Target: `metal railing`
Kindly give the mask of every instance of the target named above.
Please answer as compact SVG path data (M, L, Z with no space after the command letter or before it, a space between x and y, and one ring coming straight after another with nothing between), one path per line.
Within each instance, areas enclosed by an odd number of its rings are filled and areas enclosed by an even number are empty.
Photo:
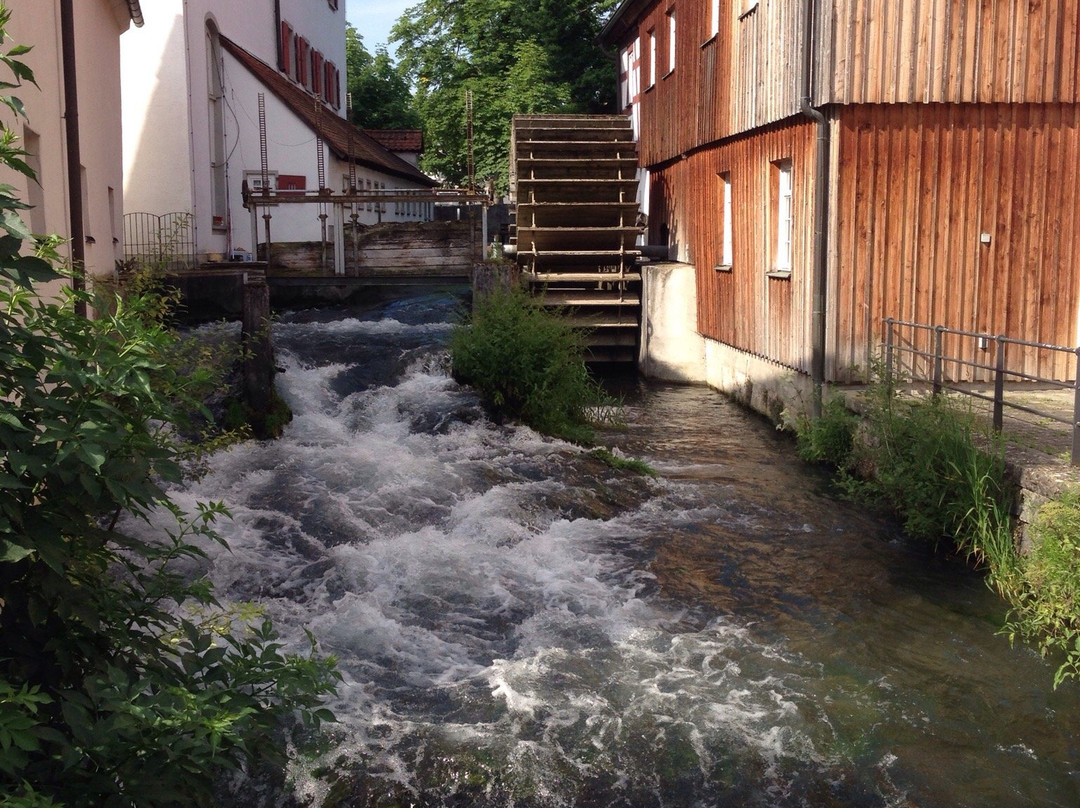
M123 216L125 258L135 260L169 271L176 271L191 267L196 263L196 249L191 214L186 212L175 212L162 215L140 212L131 212Z
M935 396L946 390L992 403L993 411L992 423L997 432L1003 431L1005 407L1069 426L1072 435L1071 464L1080 467L1080 347L1067 347L983 333L951 329L941 325L931 325L886 318L883 322L885 326L885 383L890 389L898 375L897 354L910 357L908 372L912 381L930 382ZM1054 412L1006 400L1005 385L1007 380L1040 385L1047 388L1072 392L1072 418L1066 418ZM1011 368L1007 361L1007 350L1011 346L1071 356L1071 373L1066 373L1066 380L1046 377ZM993 349L994 363L963 358L958 352L948 353L944 345L948 336L975 341L972 357ZM961 385L944 372L947 365L966 370L967 375L974 380L980 377L993 381L993 395ZM928 374L917 373L920 366L930 369ZM907 340L901 338L903 328L911 335ZM965 375L963 370L954 377Z

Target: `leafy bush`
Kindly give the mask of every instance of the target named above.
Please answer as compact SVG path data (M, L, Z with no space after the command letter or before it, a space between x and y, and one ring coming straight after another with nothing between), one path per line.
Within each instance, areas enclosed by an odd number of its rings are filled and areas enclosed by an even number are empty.
M853 456L855 433L859 423L859 417L847 408L842 398L834 396L825 402L821 417L815 419L803 418L798 422L797 437L797 449L800 456L804 461L812 463L824 463L843 469Z
M209 380L204 370L178 368L170 359L176 340L149 311L155 304L136 295L101 305L84 293L65 292L57 299L45 300L34 292L34 284L59 278L53 239L34 240L17 213L26 206L0 186L0 706L0 803L16 806L162 806L211 804L214 780L225 769L282 752L276 734L284 720L314 726L333 717L319 705L337 681L332 658L287 652L258 609L220 608L207 580L185 576L180 568L203 555L199 542L219 541L212 524L227 513L221 503L204 503L193 516L182 512L168 497L164 485L180 479L183 448L176 438L186 413L200 410L197 394ZM146 519L171 512L174 526L154 540L137 539L121 530L123 516ZM0 135L0 163L32 177L9 128ZM0 56L17 78L33 82L32 72L16 58L28 50L18 45ZM76 313L77 300L91 304L102 316L90 321ZM10 95L0 102L19 115L23 106ZM10 16L0 5L0 42Z
M455 329L450 344L454 378L478 388L489 408L496 416L520 420L543 433L581 443L590 443L593 435L592 425L615 403L590 375L585 364L582 337L560 316L546 310L522 289L496 289L477 301L470 321Z
M1013 575L1008 580L1013 608L1009 616L1005 629L1012 639L1019 637L1035 641L1043 654L1061 654L1063 659L1055 674L1055 686L1068 678L1080 678L1080 493L1073 491L1043 505L1029 529L1031 548L1029 554L1019 560Z

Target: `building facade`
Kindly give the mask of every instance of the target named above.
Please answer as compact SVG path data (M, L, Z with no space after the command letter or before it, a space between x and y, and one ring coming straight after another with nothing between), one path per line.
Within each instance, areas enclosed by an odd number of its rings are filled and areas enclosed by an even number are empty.
M162 0L146 13L146 26L123 41L124 126L131 135L125 147L125 184L129 212L189 214L197 261L253 250L263 233L254 233L250 213L244 206L242 188L259 191L265 181L274 191L344 190L353 177L358 190L428 189L436 183L345 120L345 11L339 0L236 0L227 4L208 0ZM315 241L322 237L319 205L291 204L271 208L273 241ZM389 205L367 204L354 209L360 224L421 218L427 209L398 213ZM333 240L333 222L326 235Z
M81 214L82 260L89 276L111 275L122 254L123 173L121 124L120 37L135 22L141 24L142 14L138 0L82 0L70 4L74 60L68 72L77 85L79 189L76 207ZM7 169L0 169L0 181L13 186L18 197L33 207L22 214L34 234L58 234L69 241L60 250L66 257L72 257L71 190L69 179L69 146L66 129L65 60L61 25L63 10L61 0L6 0L11 16L8 31L10 44L32 46L32 50L20 58L34 71L37 86L26 84L14 91L25 105L26 119L7 120L20 137L20 146L28 152L27 162L37 176L37 182Z
M885 318L1070 346L1078 343L1080 204L1075 178L1080 155L1080 4L1075 0L960 3L945 0L624 0L607 26L604 37L622 53L621 99L638 127L640 163L647 174L649 241L696 269L697 328L717 355L765 360L780 374L795 372L829 382L859 379L882 345ZM1068 355L1027 351L1009 356L1011 370L1068 379ZM952 348L974 364L989 361L959 340ZM977 377L981 371L956 366L958 378Z

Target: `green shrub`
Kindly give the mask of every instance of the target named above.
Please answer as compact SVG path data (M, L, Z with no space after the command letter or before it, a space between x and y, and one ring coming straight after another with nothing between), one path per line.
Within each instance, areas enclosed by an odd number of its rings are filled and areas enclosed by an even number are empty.
M615 403L590 375L585 363L582 337L562 317L547 310L522 290L516 289L491 291L477 302L470 320L455 329L450 346L454 378L476 387L494 416L522 421L542 433L581 443L590 443L594 433L592 427Z
M227 513L222 503L205 503L189 515L169 499L164 486L180 479L185 448L177 439L187 415L201 409L199 395L213 379L203 368L179 368L173 360L176 340L154 313L157 302L135 294L102 304L87 294L68 291L56 300L37 296L34 283L59 279L54 238L34 241L18 213L26 206L0 185L0 774L0 804L26 807L122 805L144 807L211 804L214 783L224 770L282 754L281 725L298 720L309 728L334 717L319 706L338 678L332 659L315 656L313 640L306 654L289 654L257 608L219 607L208 581L182 573L204 554L204 541L219 541L212 524ZM9 127L0 134L0 164L33 177ZM122 529L124 515L140 520L164 518L172 525L153 539L136 538ZM0 61L25 82L33 82L32 72L16 58L28 50L18 45L0 55ZM77 314L77 301L101 313L94 321ZM6 96L0 102L19 115L23 105ZM10 15L0 4L0 43Z
M859 417L847 408L842 398L834 397L827 400L823 407L821 416L816 419L802 418L797 422L796 433L798 453L804 461L814 463L823 463L844 469L853 457L855 435L859 422Z
M1004 629L1014 641L1018 637L1035 642L1044 655L1059 654L1063 658L1055 674L1055 687L1067 678L1080 678L1080 493L1068 492L1060 498L1043 504L1029 530L1031 548L1028 555L1020 559L1008 581L1013 608Z

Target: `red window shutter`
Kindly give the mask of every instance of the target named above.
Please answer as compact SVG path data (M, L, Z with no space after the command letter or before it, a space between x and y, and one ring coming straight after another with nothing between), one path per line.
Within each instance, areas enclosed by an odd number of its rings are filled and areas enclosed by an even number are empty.
M291 75L293 64L291 50L293 35L291 27L287 23L283 21L280 27L279 69L287 75Z
M309 84L309 76L308 76L310 55L309 57L310 46L306 39L301 37L299 40L298 54L298 65L299 67L297 79L302 86L307 87Z
M321 96L323 89L323 80L324 76L323 59L322 54L316 50L312 50L311 55L311 89L316 96Z

